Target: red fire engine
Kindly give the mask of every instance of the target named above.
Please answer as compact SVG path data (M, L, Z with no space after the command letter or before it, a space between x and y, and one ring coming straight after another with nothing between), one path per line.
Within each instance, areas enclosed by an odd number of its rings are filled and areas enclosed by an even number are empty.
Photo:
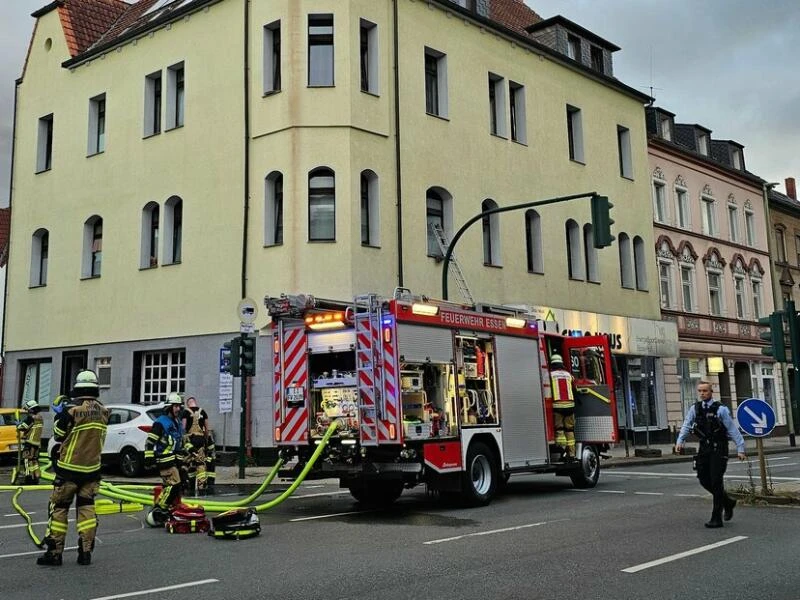
M304 464L333 420L338 426L316 467L320 476L336 477L361 502L373 504L392 503L405 489L422 483L444 495L459 496L468 505L486 505L511 475L518 473L552 473L569 476L576 487L593 487L598 482L600 455L618 436L610 350L605 336L566 337L543 332L541 323L512 308L485 305L467 306L412 296L409 291L399 287L391 300L368 294L346 304L300 295L267 296L264 302L273 320L274 440L285 458ZM563 449L554 444L552 405L547 357L557 352L572 371L577 385L575 435L578 459L566 459Z

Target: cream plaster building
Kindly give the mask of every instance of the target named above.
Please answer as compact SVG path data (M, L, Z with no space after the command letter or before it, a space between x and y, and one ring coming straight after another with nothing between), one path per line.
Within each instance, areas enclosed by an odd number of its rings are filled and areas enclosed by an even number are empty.
M588 199L494 216L467 232L455 251L473 296L483 301L553 307L586 315L590 321L562 327L597 328L600 317L645 322L645 341L660 336L662 342L618 351L652 354L656 370L677 334L659 321L644 104L650 99L613 77L613 44L560 17L543 21L519 0L349 0L275 0L252 2L233 0L64 0L38 10L29 52L16 92L9 283L5 317L6 403L34 396L48 403L84 365L97 369L105 386L104 401L153 403L173 389L195 393L215 418L218 435L219 349L238 330L237 303L242 298L297 291L340 300L368 290L388 294L399 284L432 296L440 296L441 254L430 225L439 224L447 237L484 208L591 191L611 197L619 248L593 249ZM269 347L259 343L259 374L251 381L250 443L262 447L271 443ZM236 427L225 429L226 442L238 443Z

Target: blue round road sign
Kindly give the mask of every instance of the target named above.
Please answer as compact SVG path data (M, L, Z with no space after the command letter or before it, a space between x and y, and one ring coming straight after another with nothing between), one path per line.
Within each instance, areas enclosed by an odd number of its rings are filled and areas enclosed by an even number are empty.
M750 398L739 404L737 410L737 419L739 426L746 434L756 437L761 437L769 435L775 427L776 421L775 413L771 406L763 400L755 398Z

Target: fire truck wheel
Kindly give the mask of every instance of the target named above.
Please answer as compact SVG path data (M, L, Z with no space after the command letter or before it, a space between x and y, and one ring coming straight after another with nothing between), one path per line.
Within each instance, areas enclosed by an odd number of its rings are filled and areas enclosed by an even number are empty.
M462 497L467 506L483 506L489 504L497 489L499 478L498 470L493 452L484 444L480 442L476 442L470 445L467 457L466 469L462 476Z
M600 472L600 459L596 447L589 445L585 445L582 450L580 460L580 467L570 474L571 481L576 488L583 489L595 487L598 481Z
M357 483L349 486L348 488L351 494L359 503L370 506L386 506L391 504L400 497L404 488L403 480L393 480L391 481L380 482L376 481L367 484Z

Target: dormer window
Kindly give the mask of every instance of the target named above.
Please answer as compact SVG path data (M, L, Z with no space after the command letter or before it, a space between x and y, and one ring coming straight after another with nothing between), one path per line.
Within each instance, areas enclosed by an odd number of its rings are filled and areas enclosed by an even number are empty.
M697 140L697 149L699 153L705 156L708 156L708 136L705 134L699 134Z
M742 151L736 147L732 152L732 160L733 168L739 170L743 170Z
M581 61L581 41L579 37L572 35L568 35L567 44L567 53L568 57L579 62Z
M660 128L662 140L663 139L667 141L672 141L672 133L671 122L670 118L666 116L662 116L660 120Z
M604 68L603 51L600 47L592 46L591 49L591 65L593 69L603 74L605 70Z

